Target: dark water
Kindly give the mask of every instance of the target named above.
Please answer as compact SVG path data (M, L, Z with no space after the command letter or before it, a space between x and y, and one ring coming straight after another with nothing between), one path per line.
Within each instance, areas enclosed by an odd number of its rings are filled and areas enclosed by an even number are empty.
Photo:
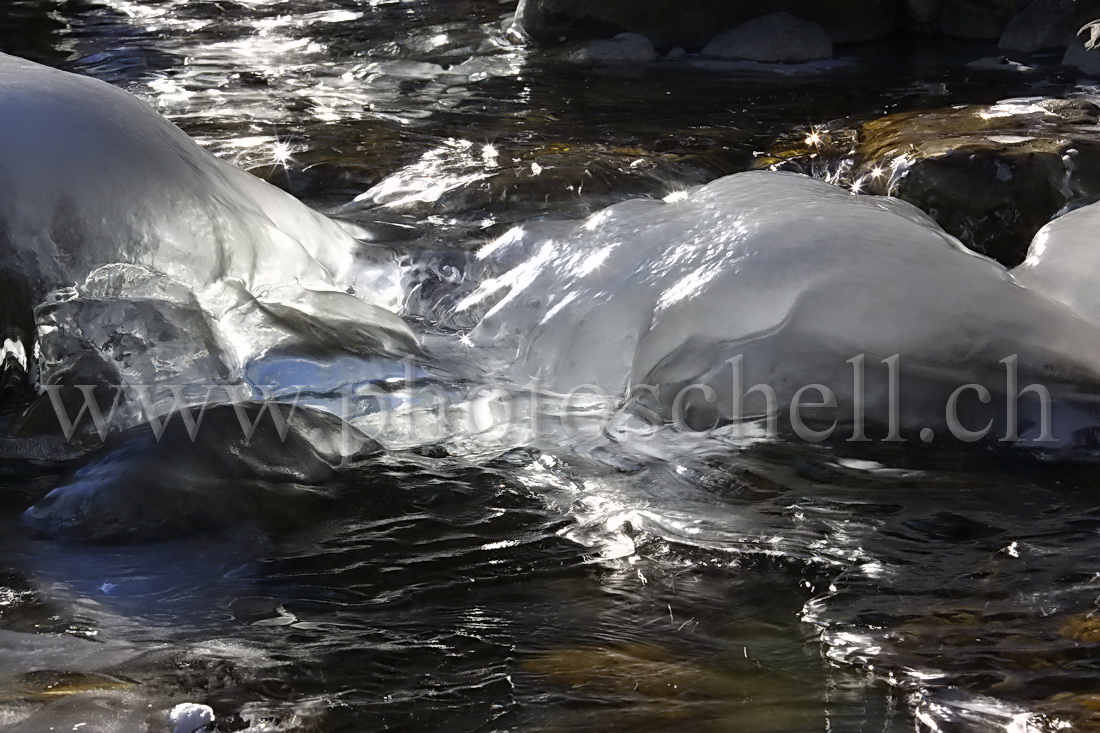
M211 704L220 730L719 730L742 731L1052 730L1098 725L1100 624L1089 617L1100 594L1100 513L1091 469L931 450L842 457L823 449L714 443L685 450L673 437L644 454L610 438L571 451L550 445L488 457L427 457L406 451L342 479L339 504L309 519L307 529L273 535L258 530L134 547L66 545L31 536L18 514L50 485L50 466L10 464L0 472L0 725L11 730L160 730L165 710L182 701ZM0 8L0 49L114 83L141 96L206 146L319 207L335 211L409 256L468 251L512 223L540 216L576 216L632 195L658 195L747 168L776 138L844 118L1079 90L1040 56L1033 72L965 70L960 64L996 51L969 43L913 50L900 41L846 50L851 62L829 72L778 73L668 61L649 68L581 69L510 44L499 29L513 3L403 0L17 2Z

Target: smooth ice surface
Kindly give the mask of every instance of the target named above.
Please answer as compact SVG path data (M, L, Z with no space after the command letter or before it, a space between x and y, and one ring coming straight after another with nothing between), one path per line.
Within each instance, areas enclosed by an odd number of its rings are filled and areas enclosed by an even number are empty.
M196 290L226 278L238 278L254 291L295 280L305 285L331 286L350 277L355 243L339 226L304 206L285 193L202 151L193 141L135 97L108 84L0 54L0 154L6 162L0 177L2 232L23 271L47 289L80 281L97 267L118 261L149 266Z
M461 309L485 313L470 338L479 346L504 348L503 369L518 385L537 377L551 390L565 392L592 384L615 395L644 384L660 389L660 397L648 400L666 420L682 387L699 381L717 392L717 406L708 406L700 389L686 394L681 406L705 422L728 416L733 372L728 360L742 354L745 388L764 381L774 387L785 405L801 386L822 382L833 390L842 404L852 399L852 367L845 361L865 353L868 366L868 421L885 420L885 368L877 362L897 353L913 384L937 397L908 401L913 420L942 419L945 402L954 387L977 379L994 391L1005 379L1001 359L1018 354L1020 380L1040 377L1051 387L1097 382L1100 330L1050 299L1021 287L1002 266L968 251L914 207L894 199L854 196L829 184L795 174L748 171L657 200L636 200L615 205L576 224L540 223L510 233L482 251L483 258L505 268L461 304ZM933 415L919 415L926 401Z
M1089 321L1100 324L1100 293L1096 281L1096 273L1100 271L1100 250L1097 246L1097 233L1100 229L1100 204L1094 203L1068 213L1055 219L1042 228L1032 240L1027 259L1012 271L1018 282L1064 303Z

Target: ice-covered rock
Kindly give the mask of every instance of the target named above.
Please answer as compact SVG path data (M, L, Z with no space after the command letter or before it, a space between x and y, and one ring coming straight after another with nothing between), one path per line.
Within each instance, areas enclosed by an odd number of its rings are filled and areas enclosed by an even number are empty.
M717 58L746 59L764 62L800 62L831 58L833 54L832 41L819 25L785 12L779 12L756 18L719 34L701 50L703 55Z
M394 355L417 352L417 338L394 313L401 296L395 255L382 248L363 247L343 228L278 189L209 154L143 102L112 85L0 54L0 274L22 285L22 301L2 304L16 322L42 301L37 324L43 346L42 383L55 383L90 353L126 384L243 383L242 366L274 347L298 342L318 349Z
M196 290L227 278L239 279L253 291L291 281L326 287L351 279L356 242L337 225L281 191L201 150L190 138L134 96L105 83L0 54L0 154L5 162L1 177L0 230L5 241L5 269L18 268L45 290L81 281L94 269L117 261L148 266Z
M824 383L835 393L841 412L851 409L854 392L851 359L867 355L866 406L867 422L887 420L885 369L878 361L897 354L906 370L902 423L914 426L939 426L950 391L967 382L981 382L995 394L1006 378L1005 358L1018 355L1018 380L1040 379L1055 392L1066 385L1095 384L1100 380L1100 329L1043 296L1020 287L1002 267L965 249L918 209L896 199L855 196L821 181L786 173L752 172L730 176L662 200L636 200L616 205L572 226L555 222L509 234L483 252L484 259L510 263L461 305L485 313L471 336L474 343L502 348L502 367L519 385L537 377L548 390L564 393L594 385L616 396L630 388L663 420L682 410L692 425L732 419L733 359L740 356L745 388L761 382L775 388L781 405L788 405L802 386Z
M212 708L206 705L194 703L181 703L172 708L168 715L168 723L171 729L171 733L204 733L214 722L216 717Z
M379 444L333 415L297 405L250 402L197 408L164 416L152 424L135 427L111 439L62 479L58 486L26 512L24 519L29 526L53 537L89 541L131 541L161 539L184 533L216 530L252 522L275 527L301 524L328 496L329 489L313 488L331 479L337 469L381 452Z

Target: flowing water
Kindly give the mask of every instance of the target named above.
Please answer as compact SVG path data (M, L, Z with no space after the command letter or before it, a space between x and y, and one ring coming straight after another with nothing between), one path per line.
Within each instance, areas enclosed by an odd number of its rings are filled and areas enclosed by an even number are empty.
M10 459L0 469L0 726L10 730L164 730L165 711L184 701L213 706L219 730L637 730L830 731L1086 729L1100 705L1100 625L1090 617L1100 592L1100 506L1094 498L1094 468L1031 457L949 449L821 447L758 441L721 434L699 443L674 432L632 442L633 423L622 430L505 441L450 427L440 435L415 432L388 441L392 452L331 479L332 500L277 531L244 525L222 533L144 544L77 544L46 539L22 525L20 514L52 485L64 464ZM1053 67L976 71L961 64L994 50L945 42L935 49L864 47L838 68L758 69L688 60L643 67L584 69L511 43L500 27L514 3L471 0L11 0L0 12L0 50L113 83L139 96L211 151L353 225L355 234L401 259L405 280L404 314L427 338L443 342L469 327L453 304L472 290L473 253L520 221L579 217L639 195L659 198L752 166L758 154L784 135L889 112L993 102L1007 97L1089 95Z

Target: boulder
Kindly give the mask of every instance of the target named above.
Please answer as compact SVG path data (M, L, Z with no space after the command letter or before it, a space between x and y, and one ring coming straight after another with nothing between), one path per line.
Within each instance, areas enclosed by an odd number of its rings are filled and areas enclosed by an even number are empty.
M1073 39L1075 33L1082 24L1082 19L1078 17L1082 5L1074 0L1034 0L1010 20L1001 37L998 44L1000 48L1012 51L1032 52L1044 49L1064 47Z
M999 39L1010 21L1024 5L1023 0L954 0L941 4L935 27L939 32L953 36L980 39Z
M864 123L855 129L820 132L808 138L804 133L785 150L775 150L776 156L760 160L762 166L806 172L852 188L855 192L893 195L920 207L968 247L1010 266L1022 262L1032 236L1068 203L1088 199L1100 192L1100 143L1093 134L1100 110L1090 103L1076 100L1011 100L988 106L969 106L936 111L897 113Z
M754 2L730 2L726 0L683 0L675 4L662 0L520 0L513 28L537 43L551 44L572 40L610 37L623 32L639 33L650 39L657 48L668 49L679 46L689 50L699 50L713 38L716 29L730 28L760 16L778 12L788 12L821 25L833 42L859 42L881 37L892 31L899 15L899 3L895 0L764 0Z
M831 39L818 24L803 20L788 13L772 13L749 21L717 35L703 50L703 55L720 58L746 59L764 62L801 62L833 57L833 52Z

